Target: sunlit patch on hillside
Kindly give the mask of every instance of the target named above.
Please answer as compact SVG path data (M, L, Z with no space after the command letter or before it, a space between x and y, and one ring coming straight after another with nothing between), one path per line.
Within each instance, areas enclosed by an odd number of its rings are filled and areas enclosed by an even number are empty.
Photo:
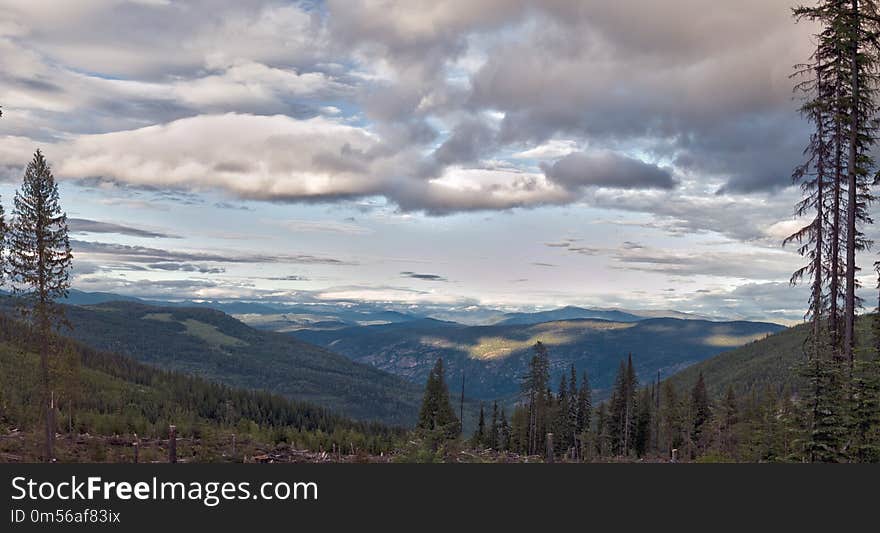
M483 360L489 360L507 357L516 351L529 349L539 341L549 346L566 344L573 341L573 337L566 335L561 335L553 333L536 335L526 340L521 340L498 337L484 337L479 339L476 345L468 347L468 352L471 358Z
M703 344L721 348L730 348L739 347L754 341L760 340L765 338L771 334L769 331L750 335L723 335L719 334L706 337L703 341Z
M246 346L248 343L219 331L217 327L194 319L187 319L181 322L174 319L171 313L150 313L142 317L143 319L164 322L178 322L186 327L186 333L198 338L215 347L240 346Z

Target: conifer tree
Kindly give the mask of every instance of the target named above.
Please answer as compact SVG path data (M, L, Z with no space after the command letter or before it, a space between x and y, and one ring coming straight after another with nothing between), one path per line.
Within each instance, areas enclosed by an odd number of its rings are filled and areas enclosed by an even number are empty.
M492 449L498 449L499 445L499 413L497 401L493 402L493 406L491 422L488 433L486 443L487 446Z
M665 453L668 458L673 450L679 448L682 444L683 429L681 419L681 410L678 395L674 386L668 379L663 385L661 397L660 420L660 426L662 435L661 442Z
M860 225L871 222L867 209L873 199L868 189L874 170L874 162L871 152L877 141L877 106L875 99L877 84L878 22L878 12L875 0L851 0L842 33L843 47L849 55L849 68L848 133L846 236L847 240L844 344L844 355L852 367L854 360L855 336L855 315L858 302L856 295L857 281L856 251L869 247L870 243L860 231Z
M510 423L510 428L508 436L507 449L516 453L529 454L530 450L529 445L530 429L529 410L527 405L517 405L511 416Z
M790 280L791 285L795 285L809 275L811 289L806 319L812 323L810 339L812 348L809 357L820 357L822 352L822 334L821 327L826 306L824 288L827 264L824 254L826 246L826 197L832 164L832 140L829 135L832 131L833 103L834 93L833 86L824 79L826 68L820 49L813 57L813 63L803 67L802 72L814 72L814 76L796 86L807 95L807 101L801 106L801 113L814 123L815 130L805 151L808 160L797 167L793 174L793 182L800 185L805 197L796 205L795 216L801 217L813 212L813 217L808 225L800 229L783 241L783 246L791 242L799 242L798 252L809 259L807 265L795 271Z
M498 437L498 449L502 451L507 451L511 449L511 434L512 432L511 427L508 422L504 408L502 406L500 413L500 417Z
M445 372L442 357L435 364L427 380L417 428L430 431L438 430L444 438L453 439L461 433L461 425L454 412L451 404L448 390L445 379Z
M548 415L552 398L549 389L549 353L545 345L539 341L533 347L534 353L529 365L529 370L522 383L522 391L525 398L528 415L528 427L527 452L530 456L543 453L545 444L544 436L548 426Z
M578 408L579 410L578 399L577 372L573 363L570 368L570 372L568 389L569 395L568 401L567 424L570 434L570 446L577 446L579 436L583 430L578 427Z
M556 403L554 429L556 449L563 452L572 446L573 442L573 432L569 424L569 406L571 399L568 389L566 375L561 375Z
M706 440L705 431L711 416L711 407L702 372L700 372L696 384L692 390L691 397L692 431L692 441L698 450L704 449Z
M651 441L653 409L653 405L650 389L644 388L639 394L638 400L636 405L637 409L635 417L633 447L637 456L642 457L647 453L649 445Z
M875 463L880 461L880 360L857 361L852 386L852 421L854 442L852 456L854 460L864 463Z
M612 437L615 452L619 455L628 455L632 448L635 425L636 405L636 399L638 383L632 359L631 353L626 362L621 361L610 402L610 412L611 422L610 433Z
M484 407L481 402L480 407L477 429L475 433L472 438L472 445L476 447L481 447L485 444L486 440L486 433L485 418Z
M68 234L67 216L61 209L58 188L50 167L42 152L38 149L25 172L21 189L15 193L12 221L7 234L8 258L8 274L14 292L23 304L22 310L39 335L39 343L42 395L41 403L46 407L45 434L45 459L50 462L54 457L54 409L50 377L50 355L55 348L52 344L52 331L65 321L63 308L56 304L56 300L67 296L70 284L70 272L72 257Z
M578 412L577 419L577 432L580 434L590 431L593 411L592 400L592 393L588 375L585 370L582 377L581 387L578 391L577 402L577 408Z
M596 419L596 440L596 451L599 457L608 457L612 452L612 436L610 432L610 423L607 402L602 402L599 407Z
M719 443L722 453L728 456L733 456L736 448L736 441L734 429L738 421L738 403L735 392L732 386L728 386L723 402L721 403L720 410L718 417L720 430Z

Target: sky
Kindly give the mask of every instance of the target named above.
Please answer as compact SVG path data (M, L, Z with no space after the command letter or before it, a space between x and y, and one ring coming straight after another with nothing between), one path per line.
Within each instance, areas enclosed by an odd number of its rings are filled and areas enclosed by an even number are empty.
M789 0L664 0L447 0L241 1L95 0L64 1L0 0L0 198L8 213L25 165L38 147L51 162L70 221L77 289L170 299L242 299L287 302L358 300L410 305L491 306L506 309L544 309L567 305L681 310L707 316L795 322L803 317L807 293L788 284L790 274L805 261L780 241L805 222L791 218L799 192L790 179L809 137L789 75L812 52L814 27L792 20ZM873 287L870 254L863 257L864 286Z

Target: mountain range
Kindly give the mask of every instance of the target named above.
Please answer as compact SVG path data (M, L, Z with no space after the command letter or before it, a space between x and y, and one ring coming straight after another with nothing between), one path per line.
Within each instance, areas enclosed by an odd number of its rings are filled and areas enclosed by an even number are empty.
M644 383L659 376L688 387L701 370L713 394L733 383L739 388L788 379L802 335L798 328L788 329L772 323L711 321L675 311L639 311L566 307L549 311L500 313L490 325L469 325L383 308L374 304L326 305L289 305L274 303L234 301L194 302L154 302L112 294L72 291L68 300L73 337L96 348L114 351L152 365L191 374L229 385L275 392L293 399L313 402L359 419L408 424L415 419L423 383L437 358L445 358L450 386L456 396L464 374L466 396L477 401L514 400L535 342L542 341L550 350L554 384L573 363L579 372L588 371L598 399L606 396L621 360L631 353Z
M632 354L642 380L654 379L658 373L663 377L668 377L689 366L723 352L766 337L785 328L776 324L755 322L716 322L670 318L650 318L637 321L615 321L592 319L559 320L534 324L502 324L490 326L467 326L451 322L426 319L394 324L353 327L329 331L301 330L290 335L347 356L354 360L406 378L415 383L423 383L435 360L444 357L450 379L456 387L464 373L466 395L480 399L509 398L518 394L521 378L525 375L534 344L539 341L549 347L553 384L574 365L579 373L587 371L598 396L603 397L612 383L621 360Z

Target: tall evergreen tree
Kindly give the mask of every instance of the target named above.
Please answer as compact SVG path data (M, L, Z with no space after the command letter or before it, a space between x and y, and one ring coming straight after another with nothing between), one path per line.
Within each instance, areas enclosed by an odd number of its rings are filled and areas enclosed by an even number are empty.
M636 406L636 411L634 429L633 448L637 456L642 457L648 452L649 445L651 441L653 409L653 402L651 396L651 390L648 388L643 388L639 394Z
M498 449L502 451L507 451L511 449L511 427L508 422L504 408L502 406L500 413L500 418L498 436Z
M660 418L661 444L667 457L671 455L672 450L681 448L683 431L681 419L681 407L677 392L673 384L667 380L663 385L661 396Z
M711 416L711 407L702 372L700 372L696 384L692 390L691 397L692 429L692 441L698 450L705 449L706 439L705 431Z
M833 130L833 119L834 85L825 80L826 69L820 47L819 51L814 55L813 62L803 67L798 73L810 72L815 74L796 87L806 94L806 101L801 108L801 113L815 125L815 130L805 151L808 160L796 168L793 174L793 183L800 183L804 197L796 206L795 215L800 217L814 212L810 223L782 241L784 246L791 242L799 242L798 252L809 259L807 265L794 272L790 281L793 286L809 275L811 288L806 319L812 322L810 357L819 357L822 352L822 325L826 306L824 287L826 276L827 261L823 255L826 247L826 231L827 220L825 212L829 175L832 171L833 141L830 134Z
M493 406L491 422L487 436L486 445L492 449L499 449L499 410L497 401L493 402Z
M578 390L577 403L577 432L580 434L590 431L593 411L592 400L592 393L588 375L585 370L582 377L580 390Z
M461 425L454 412L451 404L448 390L445 379L445 372L442 357L435 364L427 380L417 428L430 431L438 430L443 437L449 439L457 438L461 431Z
M555 407L555 417L554 425L555 442L556 450L563 453L573 445L573 431L569 424L569 406L572 400L568 390L567 381L567 377L563 374L560 378L557 399Z
M728 386L724 399L721 403L718 416L720 432L719 439L719 445L722 453L730 457L734 455L736 448L736 444L735 427L738 422L738 403L735 392L732 386Z
M485 445L486 441L486 429L484 407L481 402L480 408L477 429L472 438L472 442L473 446L477 447L481 447Z
M610 402L610 433L612 437L614 449L617 454L625 456L631 452L635 430L635 421L638 383L631 353L626 362L621 361Z
M8 274L14 292L23 303L22 310L38 332L42 391L42 402L46 409L45 432L45 452L47 462L54 459L54 410L50 377L50 356L54 348L52 344L52 331L65 321L63 308L56 304L56 300L67 296L70 284L70 272L72 257L68 234L67 218L61 207L58 188L50 167L42 152L38 149L25 172L21 189L15 193L13 216L7 235L8 257Z
M528 413L528 427L527 452L530 456L543 453L545 445L544 437L548 426L548 414L552 398L549 389L549 353L545 345L539 341L533 346L534 354L529 364L529 370L522 383L522 390Z
M578 395L577 372L573 363L570 368L570 372L568 390L569 393L567 419L567 423L570 434L569 438L570 446L578 447L578 441L581 430L578 426Z
M874 169L874 162L871 152L877 141L877 106L875 99L877 84L878 21L878 12L875 0L851 0L848 13L848 23L843 26L844 48L849 55L849 73L850 77L848 115L848 135L846 235L847 239L844 348L844 356L852 366L854 362L855 334L855 314L858 303L856 295L857 281L856 251L866 249L870 244L860 231L860 225L871 222L867 211L872 198L868 189Z
M602 402L599 407L596 418L596 428L595 432L596 436L596 451L599 457L608 457L612 452L612 439L610 418L608 410L607 402Z

